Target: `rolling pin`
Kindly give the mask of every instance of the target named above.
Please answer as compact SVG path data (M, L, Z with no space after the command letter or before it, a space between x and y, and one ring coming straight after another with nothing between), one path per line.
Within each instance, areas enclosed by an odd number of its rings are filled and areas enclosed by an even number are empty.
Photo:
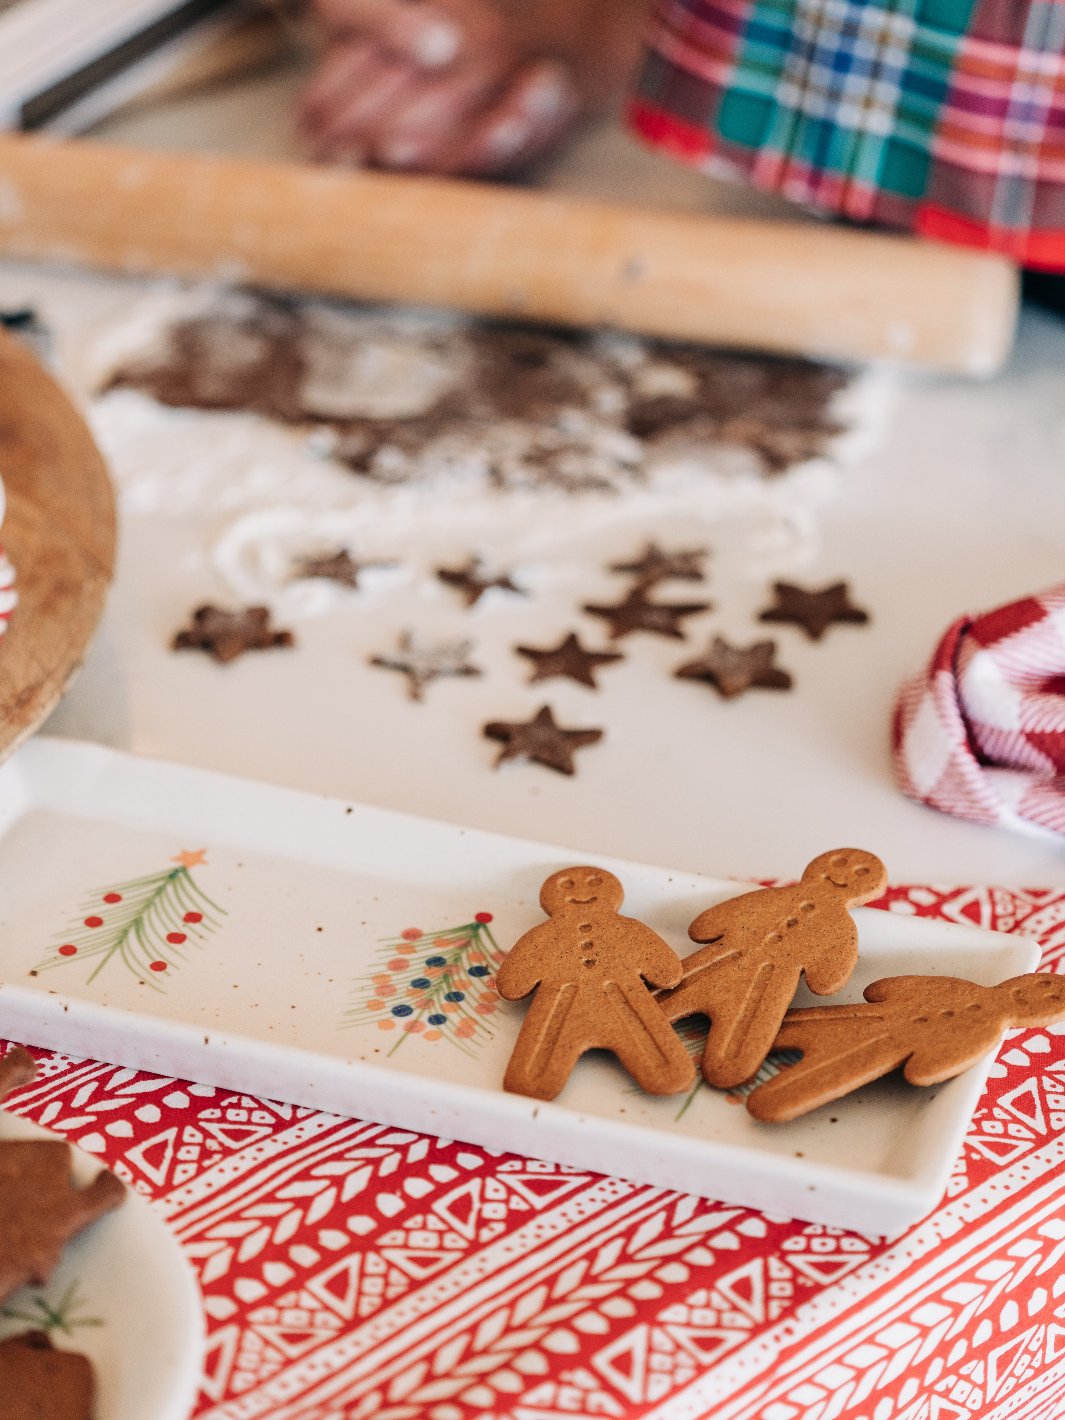
M812 223L778 223L656 211L487 184L115 147L5 134L0 137L0 255L118 271L222 279L270 288L452 308L496 316L589 327L605 326L704 343L845 360L893 360L975 375L993 374L1009 352L1018 304L1016 271L1003 258L900 237Z

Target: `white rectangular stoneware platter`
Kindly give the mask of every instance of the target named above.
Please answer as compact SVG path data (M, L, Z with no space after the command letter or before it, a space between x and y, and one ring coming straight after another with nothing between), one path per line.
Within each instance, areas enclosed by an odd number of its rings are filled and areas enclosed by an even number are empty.
M699 1085L691 1094L660 1099L640 1093L609 1055L585 1056L556 1103L505 1094L500 1083L526 1007L497 999L491 974L519 933L543 919L537 893L546 874L579 860L615 870L626 887L625 911L647 922L684 954L690 919L743 885L598 857L590 843L582 854L66 742L37 739L0 770L0 1035L240 1091L446 1136L876 1235L895 1234L930 1210L940 1198L991 1061L942 1087L924 1092L889 1079L787 1126L759 1125L734 1098ZM862 909L857 912L862 957L843 998L856 1000L866 982L889 973L959 974L987 984L1033 968L1033 945L982 931ZM839 844L810 843L810 856Z

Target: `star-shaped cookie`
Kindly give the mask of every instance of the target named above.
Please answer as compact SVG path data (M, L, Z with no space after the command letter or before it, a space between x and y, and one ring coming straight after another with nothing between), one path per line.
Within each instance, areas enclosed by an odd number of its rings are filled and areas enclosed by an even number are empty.
M474 606L489 589L498 589L524 596L524 589L514 583L509 574L501 573L495 576L486 575L483 564L479 558L471 557L463 568L436 568L436 576L443 583L460 592L467 608Z
M842 582L831 584L819 590L806 589L787 582L775 582L773 586L775 603L760 613L759 619L765 622L788 623L800 626L811 640L820 640L827 628L834 623L866 624L869 620L869 613L851 603L848 583Z
M409 699L423 701L425 687L437 678L480 676L481 670L467 662L473 643L467 640L441 643L430 646L417 643L410 632L403 632L399 638L397 655L391 656L376 656L371 658L370 664L382 668L398 671L407 676Z
M293 633L286 630L275 630L270 625L270 611L264 606L255 606L231 612L207 604L195 609L188 627L176 633L171 643L174 650L197 649L207 652L220 662L227 663L249 650L291 647L294 643Z
M663 603L650 601L643 586L637 585L618 603L611 605L585 604L583 611L604 619L609 623L611 639L616 640L637 631L644 631L675 639L684 639L684 633L680 626L681 619L710 609L711 603Z
M334 554L303 558L294 565L293 574L295 580L326 579L354 589L359 587L360 574L365 571L392 567L394 563L377 561L356 561L346 549L340 549Z
M757 642L745 647L735 647L719 636L715 636L706 654L679 667L674 673L677 678L699 681L711 685L723 699L732 699L753 688L788 690L792 684L791 674L775 665L776 645L770 640Z
M621 653L591 651L582 646L576 633L569 633L557 646L549 648L537 648L520 645L514 651L531 661L533 669L528 683L532 684L552 678L561 677L567 678L593 689L598 688L595 676L596 668L623 660Z
M575 771L574 754L577 749L596 743L604 736L601 729L570 730L557 726L550 706L543 705L529 722L491 722L483 727L485 736L501 743L503 747L496 761L496 767L511 759L538 763L565 775L573 775Z
M639 558L632 561L612 564L608 570L632 576L637 587L649 588L664 580L702 581L704 577L703 563L710 552L708 548L695 548L667 552L653 542L648 542Z

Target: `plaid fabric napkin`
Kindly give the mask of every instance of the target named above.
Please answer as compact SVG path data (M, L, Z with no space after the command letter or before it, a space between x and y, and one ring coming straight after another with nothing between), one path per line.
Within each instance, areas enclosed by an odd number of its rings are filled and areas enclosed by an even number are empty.
M687 161L741 173L758 186L863 222L872 221L1006 253L1026 265L1065 270L1065 5L1059 0L718 0L658 0L649 54L629 116L638 134Z
M946 631L926 669L903 687L895 712L893 742L897 774L904 792L932 807L986 824L1065 834L1065 582L1037 596L1028 597L974 618L962 617Z

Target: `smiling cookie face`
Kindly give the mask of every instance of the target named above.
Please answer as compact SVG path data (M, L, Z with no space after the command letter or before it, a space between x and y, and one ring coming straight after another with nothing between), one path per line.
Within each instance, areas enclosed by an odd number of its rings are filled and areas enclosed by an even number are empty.
M540 891L540 902L545 912L552 916L564 912L582 911L617 912L623 902L623 889L621 883L613 874L598 868L587 866L578 866L559 871L545 880Z
M886 868L874 854L858 849L837 849L821 854L808 865L802 876L804 882L825 882L829 887L850 898L868 900L883 891L887 884Z

